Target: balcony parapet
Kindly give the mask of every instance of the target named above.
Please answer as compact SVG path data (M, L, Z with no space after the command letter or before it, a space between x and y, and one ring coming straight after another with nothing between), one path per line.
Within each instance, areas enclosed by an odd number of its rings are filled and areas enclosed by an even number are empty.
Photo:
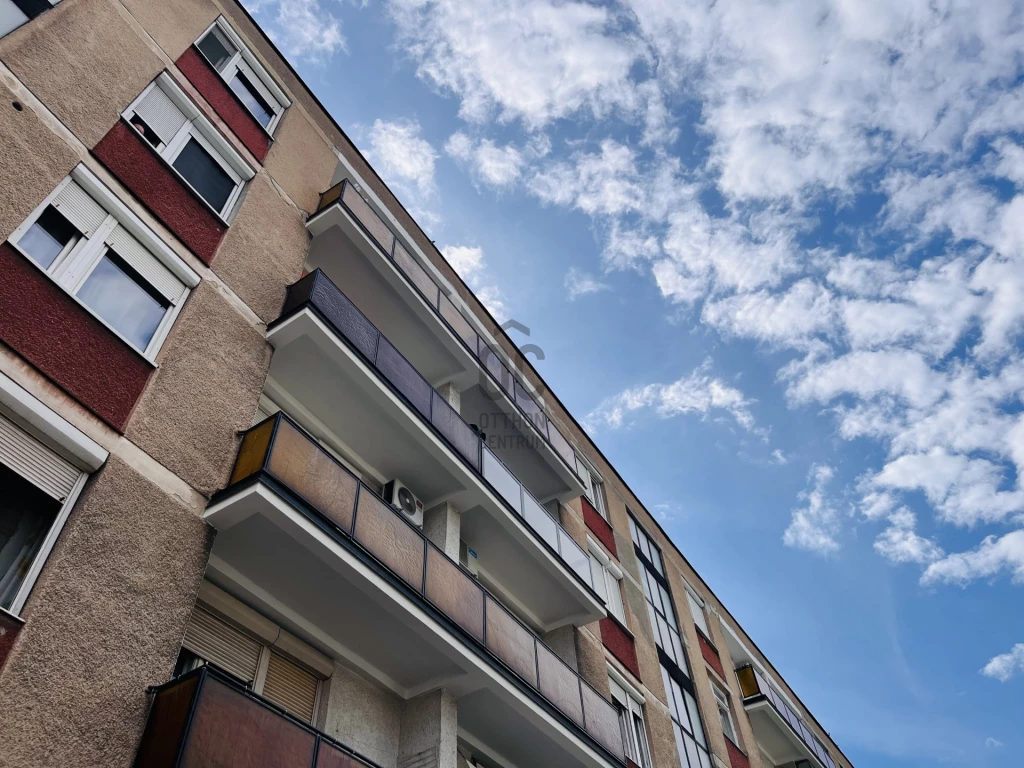
M595 598L599 599L593 589L588 556L584 550L487 445L485 440L448 403L321 270L314 270L288 288L282 315L270 325L271 330L307 308L313 311L339 339L358 354L381 379L406 402L427 428L440 437L473 472L513 513L541 545L555 555Z
M534 699L586 736L589 743L621 764L625 757L615 708L464 570L404 518L281 412L245 432L229 485L213 497L211 507L225 501L256 483L263 483L339 543L380 565L409 594L460 638Z
M321 194L317 210L312 219L335 204L342 207L411 286L424 300L433 312L466 348L479 365L480 371L504 393L520 415L522 424L529 424L578 480L581 476L575 454L568 440L548 418L541 407L512 372L502 361L498 353L473 329L473 325L462 310L455 305L431 276L407 251L389 227L362 197L351 181L346 179Z

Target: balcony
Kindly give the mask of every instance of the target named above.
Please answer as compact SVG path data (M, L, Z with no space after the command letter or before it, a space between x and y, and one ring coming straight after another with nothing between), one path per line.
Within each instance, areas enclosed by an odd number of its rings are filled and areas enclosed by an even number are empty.
M381 482L397 476L423 500L427 509L446 500L461 511L461 536L475 551L490 580L501 587L502 595L540 631L600 620L605 614L603 604L592 588L588 556L479 435L326 275L317 269L290 287L281 317L270 325L268 337L275 349L267 385L282 406L308 423L321 424L344 442L355 465L373 468Z
M735 669L740 683L744 707L750 718L758 743L777 765L793 761L808 760L821 768L836 768L829 754L811 733L804 723L757 669L748 664Z
M332 657L343 659L406 699L442 685L457 698L460 734L519 765L551 765L608 768L624 761L616 710L474 579L281 413L246 432L228 488L216 494L204 517L219 530L206 577Z
M474 329L473 323L449 298L429 274L403 247L391 230L347 179L323 194L317 212L306 225L313 236L307 263L313 268L320 268L345 288L353 302L376 324L433 384L453 381L462 393L462 413L470 422L485 425L494 449L539 498L569 500L579 496L583 489L574 453L567 439L547 418L539 404Z
M317 731L213 668L203 667L151 690L154 696L146 727L135 762L135 768L170 768L178 766L217 766L221 768L251 768L255 766L297 766L317 768L380 768L376 764L360 756L325 734Z

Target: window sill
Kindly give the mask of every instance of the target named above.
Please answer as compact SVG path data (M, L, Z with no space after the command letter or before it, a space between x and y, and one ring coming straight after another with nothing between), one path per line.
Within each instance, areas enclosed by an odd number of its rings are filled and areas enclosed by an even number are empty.
M25 620L20 616L5 609L0 606L0 616L18 624L18 625L22 626L25 624Z
M139 357L154 369L160 368L154 359L159 349L154 351L152 357L139 349L132 344L80 299L69 291L56 280L33 259L16 243L7 240L6 244L58 288L107 331L113 335L121 342L135 355Z

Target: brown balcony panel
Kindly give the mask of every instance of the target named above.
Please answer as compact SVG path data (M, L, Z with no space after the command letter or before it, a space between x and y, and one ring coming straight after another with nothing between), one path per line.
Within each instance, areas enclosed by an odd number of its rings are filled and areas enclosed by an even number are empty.
M361 493L357 508L354 536L355 540L370 552L387 567L418 591L422 589L424 557L424 538L382 501L370 493Z
M488 595L487 600L487 629L486 644L490 651L533 687L537 689L536 638L502 606Z
M440 315L475 354L479 348L479 338L470 324L448 298L442 294L439 303Z
M432 394L431 420L434 426L448 441L463 458L478 472L480 471L480 439L456 411L435 390Z
M391 255L396 239L388 227L351 184L345 184L341 198L347 208L386 253Z
M276 433L267 467L273 476L297 493L347 533L351 530L357 483L356 479L332 457L307 437L289 421L281 419Z
M540 692L576 723L582 726L583 722L580 679L575 672L543 644L538 644L538 661Z
M432 545L428 544L425 589L425 596L446 615L480 642L484 640L484 594L482 589L469 575Z
M398 351L388 340L381 335L375 362L377 369L420 413L429 419L430 413L432 387Z
M212 766L228 768L372 768L372 764L348 753L333 739L301 723L220 673L205 667L157 689L135 763L136 768L205 768Z
M394 252L394 260L396 264L433 307L437 308L439 289L423 267L418 264L401 244L396 244Z

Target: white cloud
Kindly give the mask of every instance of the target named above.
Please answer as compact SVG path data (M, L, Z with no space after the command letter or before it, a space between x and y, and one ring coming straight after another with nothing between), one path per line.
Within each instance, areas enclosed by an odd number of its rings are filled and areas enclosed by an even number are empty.
M889 527L880 534L874 544L875 550L891 562L925 564L933 562L941 558L945 553L934 541L924 538L915 532L916 516L908 509L904 507L889 515Z
M387 181L398 185L412 185L424 198L435 193L434 171L437 154L429 142L420 137L421 126L416 120L402 119L391 122L377 119L369 131L370 153L376 166Z
M1024 584L1024 529L1010 532L1000 537L992 535L986 537L976 549L967 552L951 554L929 565L921 577L921 583L927 585L942 583L965 585L974 580L995 577L1006 571L1010 572L1015 583Z
M774 449L771 454L772 459L776 464L781 465L785 465L789 463L789 459L781 449Z
M455 93L461 102L460 115L468 121L481 122L495 116L502 121L519 120L534 128L584 110L594 115L605 115L611 110L638 111L644 104L631 87L630 72L635 63L646 58L646 49L637 38L623 33L613 10L581 2L555 2L551 0L479 0L471 4L450 0L390 0L389 7L403 45L417 63L417 75L439 91Z
M247 0L244 4L261 21L265 23L271 36L284 53L291 59L305 59L321 65L336 54L347 50L346 41L341 29L341 22L316 0Z
M834 469L829 465L819 464L811 467L808 478L811 487L800 493L800 499L806 503L805 507L793 510L790 524L783 534L783 543L787 546L806 550L821 556L828 556L838 551L839 511L829 497L826 489L834 475Z
M520 177L527 161L525 153L512 145L498 146L488 138L475 143L466 133L456 131L446 143L445 150L448 155L468 168L473 178L484 185L497 189L505 189L511 187Z
M993 737L987 737L985 740L985 748L996 749L1000 748L1004 746L1003 742Z
M1002 682L1006 682L1017 673L1024 672L1024 643L1016 643L1009 652L998 655L989 660L980 671L981 674L998 680Z
M487 272L482 248L478 246L446 245L439 249L451 265L469 287L473 290L477 297L499 323L507 319L509 311L506 297Z
M709 374L710 363L706 362L692 373L669 384L651 384L630 388L601 402L583 421L591 431L602 427L619 428L627 425L627 418L641 411L652 410L659 419L666 419L684 415L698 415L704 418L718 410L731 415L740 426L749 431L755 429L755 421L749 407L755 402L747 398L740 390Z
M610 290L611 286L598 278L575 267L571 267L565 276L564 283L569 300L573 301L582 296Z

